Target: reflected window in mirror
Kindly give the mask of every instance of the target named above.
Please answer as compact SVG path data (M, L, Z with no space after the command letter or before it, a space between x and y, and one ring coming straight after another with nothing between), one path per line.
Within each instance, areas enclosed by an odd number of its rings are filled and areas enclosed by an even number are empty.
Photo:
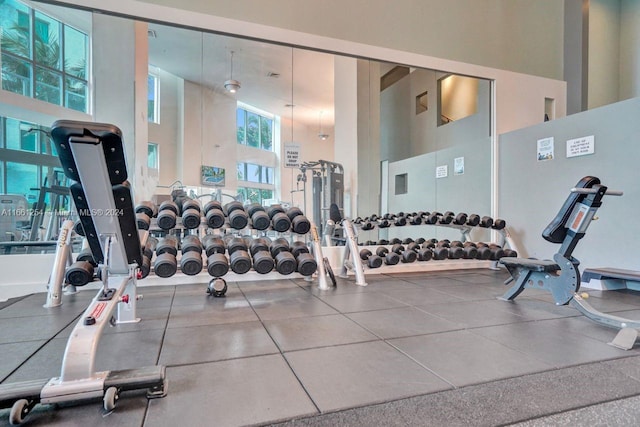
M159 77L157 73L154 73L150 71L148 75L147 87L148 95L148 102L147 106L148 112L148 121L153 123L160 124L160 119L159 114L160 108Z
M89 38L87 34L46 14L15 0L0 1L0 26L2 30L0 47L2 67L2 89L8 91L82 112L88 112L88 48Z
M236 114L237 142L240 144L269 151L273 151L274 117L266 114L253 111L246 107L238 107Z

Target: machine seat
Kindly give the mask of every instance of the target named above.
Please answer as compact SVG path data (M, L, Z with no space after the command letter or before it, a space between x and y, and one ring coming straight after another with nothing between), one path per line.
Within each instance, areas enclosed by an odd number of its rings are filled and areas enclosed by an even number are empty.
M555 272L561 269L555 261L551 260L543 260L526 258L508 257L502 257L499 262L508 268L511 267L519 267L527 270L539 272Z

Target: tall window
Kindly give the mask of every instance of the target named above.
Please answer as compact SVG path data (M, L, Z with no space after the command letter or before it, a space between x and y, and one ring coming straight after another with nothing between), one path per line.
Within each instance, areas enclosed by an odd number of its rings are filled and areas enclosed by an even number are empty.
M2 89L83 112L87 112L88 104L88 35L40 12L33 9L16 0L0 1L0 16L1 42L0 47L2 67Z
M236 116L237 126L237 143L269 151L273 151L273 118L258 114L244 108L238 107Z
M237 163L237 180L259 184L260 188L252 186L242 186L238 187L238 195L241 200L262 204L265 200L274 198L275 187L274 184L274 168L255 164L254 163Z
M148 144L148 151L147 164L148 168L153 169L158 169L159 167L159 161L158 144L150 142Z
M159 112L159 79L157 75L150 73L148 75L148 121L155 123L160 123Z

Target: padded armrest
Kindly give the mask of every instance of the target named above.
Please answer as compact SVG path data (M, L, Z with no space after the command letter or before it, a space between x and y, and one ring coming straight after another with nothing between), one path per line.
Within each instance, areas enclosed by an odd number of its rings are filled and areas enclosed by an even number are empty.
M543 230L542 237L546 240L553 243L562 243L567 233L566 223L573 211L576 204L583 200L586 196L585 194L575 193L570 193L569 197L566 200L558 213L548 226ZM601 183L598 178L590 176L585 176L576 184L575 188L589 188Z

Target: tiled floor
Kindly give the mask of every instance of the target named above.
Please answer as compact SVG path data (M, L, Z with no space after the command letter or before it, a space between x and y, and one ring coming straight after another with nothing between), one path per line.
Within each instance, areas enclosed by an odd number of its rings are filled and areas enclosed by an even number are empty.
M100 370L133 368L157 364L167 365L168 396L149 401L139 392L123 393L114 412L103 414L100 402L61 407L37 406L25 425L194 426L225 426L279 423L296 425L497 425L524 422L528 425L543 425L547 415L567 412L566 417L549 418L549 423L582 419L575 409L625 398L619 405L597 405L592 410L629 406L640 393L640 345L627 352L607 345L616 332L591 322L569 306L556 307L544 292L527 290L512 303L495 299L505 291L503 271L473 270L368 276L368 287L357 287L352 280L339 279L338 288L321 292L312 281L285 279L230 283L226 298L206 297L203 285L139 287L144 297L138 304L141 323L108 328L101 341L96 366ZM84 291L74 296L65 296L63 307L44 310L45 293L35 294L0 308L0 379L4 383L58 376L66 339L95 291ZM629 292L592 292L591 304L600 309L629 317L640 318L640 295ZM0 426L8 424L8 410L1 410ZM637 426L640 415L625 411Z

